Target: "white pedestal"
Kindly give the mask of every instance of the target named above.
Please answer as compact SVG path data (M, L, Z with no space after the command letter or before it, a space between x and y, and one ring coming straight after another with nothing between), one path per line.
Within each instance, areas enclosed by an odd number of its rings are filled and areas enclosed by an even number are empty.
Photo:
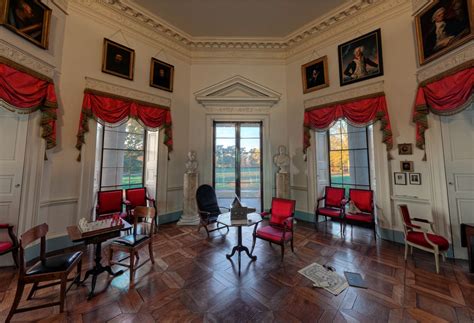
M198 173L184 173L184 184L183 191L184 195L183 202L183 214L177 224L180 225L199 225L200 219L197 211L196 196L196 191L198 187Z
M290 192L289 177L289 173L276 173L276 197L279 198L286 198L286 199L290 198Z

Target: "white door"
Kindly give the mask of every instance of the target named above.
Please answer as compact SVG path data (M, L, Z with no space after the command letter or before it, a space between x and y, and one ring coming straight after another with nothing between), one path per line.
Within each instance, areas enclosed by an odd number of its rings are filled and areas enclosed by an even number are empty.
M461 248L460 241L460 223L474 223L474 108L472 104L471 107L456 115L441 118L443 145L445 160L447 186L450 215L452 230L454 252L456 258L467 259L467 248Z
M327 132L315 132L316 150L316 160L317 182L317 198L323 197L325 192L325 187L330 185L329 176L329 167L328 160L329 162L328 151L328 145Z

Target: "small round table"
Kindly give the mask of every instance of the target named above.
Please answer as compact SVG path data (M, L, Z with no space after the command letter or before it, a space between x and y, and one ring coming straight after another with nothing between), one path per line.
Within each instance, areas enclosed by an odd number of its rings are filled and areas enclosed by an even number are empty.
M241 270L241 252L244 251L251 260L254 261L257 259L257 256L252 255L247 247L242 244L242 227L247 226L247 227L255 225L262 221L262 217L257 213L251 213L247 214L247 219L239 220L235 220L231 219L230 212L225 212L227 213L220 214L217 219L217 222L230 227L236 227L238 231L238 240L237 245L233 247L231 253L226 255L227 259L229 259L238 251L238 259L239 277Z

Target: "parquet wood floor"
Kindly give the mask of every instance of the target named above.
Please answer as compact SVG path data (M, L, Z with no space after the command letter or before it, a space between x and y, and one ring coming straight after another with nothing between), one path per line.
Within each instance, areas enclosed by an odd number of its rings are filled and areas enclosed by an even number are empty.
M13 321L64 322L210 322L318 322L448 322L474 322L474 275L468 273L467 263L462 261L442 263L440 274L436 274L432 255L414 249L414 257L405 262L403 258L403 246L379 239L375 243L370 229L358 228L348 229L345 240L338 236L339 224L319 224L319 231L315 231L312 225L298 222L295 233L295 253L286 252L284 263L280 263L280 250L278 246L271 247L264 241L258 241L255 250L258 260L251 263L246 256L242 256L242 275L237 275L236 255L231 263L225 256L236 242L236 232L233 228L225 237L215 232L212 239L207 240L203 230L199 235L194 227L180 227L175 224L162 225L154 240L155 264L148 263L137 271L134 286L130 288L128 272L112 280L106 274L100 275L96 290L100 293L90 301L86 300L90 281L83 287L73 287L67 295L67 312L60 314L58 307L17 314L13 317ZM312 262L332 265L341 274L346 270L361 273L369 285L368 289L349 288L336 297L322 289L313 288L311 282L296 272ZM12 269L0 269L0 321L4 320L12 303L16 287L16 272ZM33 302L43 302L58 295L57 288L48 288L37 293ZM246 228L243 233L245 245L251 246L251 228ZM89 248L85 256L84 272L92 263L92 254ZM144 259L149 255L144 250L140 257ZM25 304L26 290L21 305Z

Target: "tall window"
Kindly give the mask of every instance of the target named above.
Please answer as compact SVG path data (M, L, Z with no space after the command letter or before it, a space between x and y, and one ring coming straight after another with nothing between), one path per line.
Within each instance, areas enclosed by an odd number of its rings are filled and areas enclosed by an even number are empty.
M99 188L101 191L119 189L125 189L144 186L144 160L145 162L146 133L144 129L137 121L130 119L129 121L117 127L111 127L105 126L102 132L102 141L101 145L102 149L99 179L100 177Z
M329 129L328 134L329 165L330 167L330 185L334 187L344 187L347 192L349 188L371 189L370 175L368 131L368 127L364 127L360 128L352 126L343 120L339 120Z

